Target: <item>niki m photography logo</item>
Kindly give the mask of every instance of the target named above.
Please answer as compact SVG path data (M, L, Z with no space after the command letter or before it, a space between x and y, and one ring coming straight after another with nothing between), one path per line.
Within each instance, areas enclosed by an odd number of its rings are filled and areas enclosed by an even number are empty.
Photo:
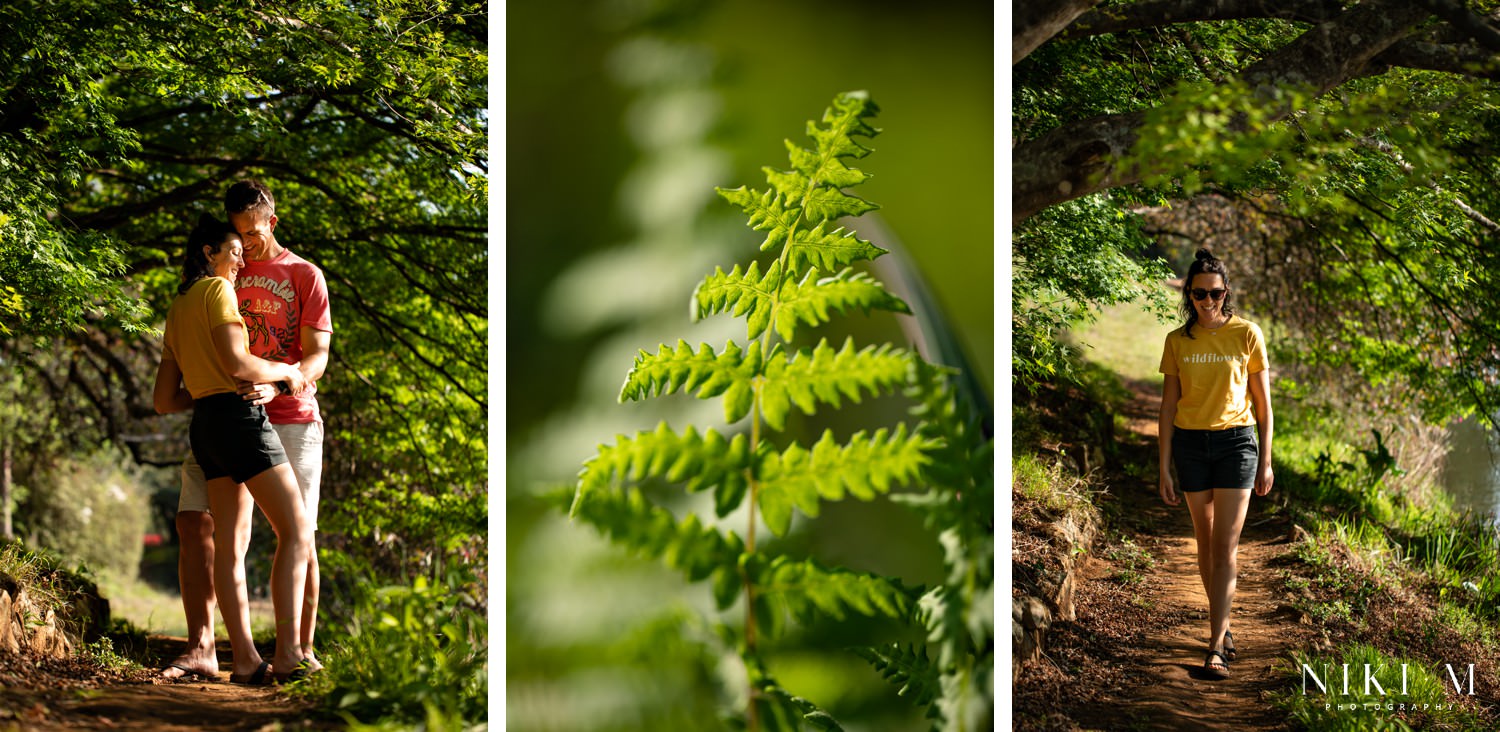
M1330 710L1440 711L1453 708L1454 702L1415 701L1410 688L1414 678L1410 664L1395 666L1384 664L1315 664L1301 663L1302 695L1319 694L1327 697L1324 708ZM1455 696L1475 696L1475 664L1445 664L1430 669L1443 685L1443 692L1450 688Z

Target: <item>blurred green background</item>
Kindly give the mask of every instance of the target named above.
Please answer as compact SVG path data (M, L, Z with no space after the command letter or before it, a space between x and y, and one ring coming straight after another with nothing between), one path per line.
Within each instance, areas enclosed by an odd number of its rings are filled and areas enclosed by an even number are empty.
M708 590L650 563L630 559L537 497L570 481L600 442L659 422L723 427L719 403L678 396L621 406L615 397L637 349L655 350L658 343L744 341L743 323L722 316L691 324L687 305L694 285L714 269L750 261L761 239L712 187L766 187L762 166L788 167L784 139L809 146L804 129L840 91L866 89L881 108L873 154L852 164L875 177L852 192L883 207L851 223L862 239L905 250L939 301L979 380L993 392L993 8L986 3L617 1L508 4L506 12L507 726L512 729L689 729L713 724L717 706L737 704L715 680L735 674L711 649L714 615ZM850 730L925 729L919 714L860 659L838 653L839 636L883 633L852 621L835 628L806 628L783 645L775 669L784 686L830 710ZM930 583L941 567L937 543L905 509L880 502L830 506L812 526L796 525L784 544L828 562ZM892 398L825 415L795 427L804 435L831 426L843 436L856 427L894 425L905 406ZM909 343L893 317L854 314L819 329L833 341ZM702 505L682 499L673 509L713 517ZM738 607L717 619L739 623Z

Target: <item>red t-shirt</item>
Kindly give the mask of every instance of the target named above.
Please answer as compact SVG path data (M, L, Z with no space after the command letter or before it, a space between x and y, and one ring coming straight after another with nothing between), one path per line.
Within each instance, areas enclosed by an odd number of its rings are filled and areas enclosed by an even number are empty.
M322 272L315 266L288 250L267 261L246 261L238 276L236 292L249 341L251 355L291 364L299 362L303 356L299 330L305 326L324 331L332 332L331 318L326 283ZM313 384L301 396L279 395L265 407L269 421L274 424L322 422Z

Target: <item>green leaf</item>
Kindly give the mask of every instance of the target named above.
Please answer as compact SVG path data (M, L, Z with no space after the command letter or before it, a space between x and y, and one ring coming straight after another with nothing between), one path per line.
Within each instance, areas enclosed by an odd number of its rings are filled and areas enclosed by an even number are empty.
M739 207L749 218L748 224L753 230L769 232L760 246L761 251L783 244L801 217L801 208L788 208L785 199L772 191L756 191L742 186L734 189L716 188L717 192L724 198Z
M821 618L845 619L850 612L869 617L907 618L913 607L915 592L896 579L837 568L825 568L810 560L795 560L785 556L777 556L767 561L762 554L748 554L741 561L742 566L756 588L757 600L764 603L768 621L767 636L780 630L782 617L790 617L810 621Z
M779 431L785 429L785 421L792 403L808 415L815 413L817 401L839 407L844 397L859 404L863 392L877 394L890 391L906 383L913 355L885 344L856 351L851 338L845 341L844 347L835 353L824 338L813 350L802 349L793 357L787 357L778 345L765 360L764 382L761 389L761 408L768 425Z
M882 310L907 314L911 312L905 302L891 294L878 282L865 273L856 273L847 268L834 275L810 282L814 272L809 271L801 282L784 284L779 293L779 303L775 318L775 330L783 340L789 342L793 339L798 322L813 326L830 321L830 309L843 313L855 308L867 313L872 310Z
M723 571L734 574L745 548L741 539L731 531L727 536L704 524L692 513L679 522L669 510L651 504L636 488L620 491L598 491L590 493L585 500L574 501L574 517L593 525L614 542L621 544L646 557L662 559L667 565L684 573L691 582L713 577L716 596L723 591Z
M914 480L929 461L925 451L934 449L938 444L915 434L908 436L903 423L893 433L881 428L872 437L861 431L852 436L847 446L838 444L829 429L809 452L794 443L781 453L768 452L759 458L756 473L759 482L756 495L768 526L779 536L787 534L792 506L815 518L819 512L819 500L842 501L846 493L862 500L869 500L890 490L892 485Z
M620 394L620 402L673 393L680 389L690 391L697 389L697 398L704 399L724 394L726 421L732 423L747 415L753 403L752 379L758 372L762 363L760 341L752 341L746 352L730 341L722 353L717 355L708 344L701 344L696 352L680 338L675 348L663 344L655 355L641 350Z
M747 489L746 471L751 462L747 438L741 433L728 440L710 427L701 437L692 426L679 436L663 421L654 432L639 432L634 437L618 436L615 445L600 445L597 455L586 462L580 474L572 513L576 514L578 506L590 493L606 489L614 480L638 482L650 478L660 478L673 482L685 482L688 492L697 492L711 488L715 490L716 506L720 516L726 515L742 501Z
M746 317L748 326L747 338L755 339L769 326L776 303L776 293L782 282L781 264L778 260L772 264L762 278L758 264L754 262L742 273L738 264L727 274L719 268L699 285L693 294L694 308L692 317L695 321L711 314L730 311L734 317Z
M856 237L852 231L847 231L841 227L829 232L827 221L818 223L812 230L802 228L794 229L789 245L790 271L801 272L808 266L816 267L825 271L834 271L860 261L873 259L888 251Z
M898 695L905 697L917 705L928 708L927 716L931 718L938 714L938 710L930 705L940 693L940 683L938 671L928 658L924 646L910 645L904 648L899 644L892 644L870 648L858 647L851 649L854 654L866 660L891 684L898 687Z

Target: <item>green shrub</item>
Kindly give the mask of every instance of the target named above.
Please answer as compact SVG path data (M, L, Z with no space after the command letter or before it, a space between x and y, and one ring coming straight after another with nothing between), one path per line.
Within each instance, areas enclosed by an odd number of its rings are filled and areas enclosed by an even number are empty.
M380 722L425 723L428 730L463 728L466 724L487 721L487 622L479 607L478 586L473 577L456 569L434 584L419 576L411 586L389 586L364 592L356 599L354 616L323 658L325 671L312 675L299 693L323 698L327 707L345 718L351 725Z
M25 537L28 545L47 548L72 562L125 579L136 578L143 549L143 536L149 520L149 500L142 489L143 474L122 450L106 446L87 456L63 459L45 478L46 482L31 487L16 516L17 534Z

